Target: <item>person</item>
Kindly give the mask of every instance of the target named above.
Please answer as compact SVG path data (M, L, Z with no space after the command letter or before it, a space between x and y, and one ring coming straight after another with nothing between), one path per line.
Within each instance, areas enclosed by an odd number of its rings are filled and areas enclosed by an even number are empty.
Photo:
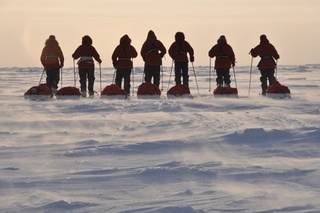
M217 86L219 87L223 86L223 82L225 87L230 87L231 80L230 79L230 68L235 66L235 55L232 48L227 42L225 35L221 35L217 41L217 44L212 47L208 53L210 58L216 57L215 61L215 65L214 67L216 71L217 78L216 79Z
M75 60L79 58L80 58L77 63L78 64L80 80L81 93L83 97L87 97L87 79L88 81L88 86L89 96L93 96L94 94L94 80L95 82L94 63L93 58L100 64L103 62L101 61L100 56L94 46L92 46L93 41L92 40L90 36L86 35L82 37L82 43L75 51L72 55L73 59Z
M123 79L124 81L124 90L128 96L130 93L130 87L131 87L130 83L131 79L130 76L132 71L133 65L132 58L136 58L138 54L136 50L131 44L131 40L127 34L120 38L120 43L115 49L113 53L111 59L112 57L113 66L114 66L116 70L116 75L115 82L121 89L122 81Z
M48 39L46 41L40 57L40 60L43 66L47 76L46 81L47 85L51 88L52 93L55 94L57 90L59 81L60 79L59 75L60 67L61 69L64 65L64 56L59 44L54 35L50 35Z
M175 64L175 80L176 84L181 84L181 75L183 79L183 85L189 86L188 64L189 60L188 59L187 52L188 54L189 52L190 62L194 62L194 51L190 44L185 40L185 38L184 33L178 31L175 35L175 42L173 42L169 49L169 53L170 57L174 60Z
M254 57L260 56L261 60L259 62L257 66L260 71L261 75L260 79L261 83L262 91L262 95L266 95L266 89L268 86L267 81L269 81L269 86L273 84L276 80L275 75L274 77L276 65L275 58L277 61L280 57L277 51L274 46L270 43L266 36L267 35L262 34L260 37L260 44L256 46L257 47L251 49L250 54Z
M140 52L143 59L145 63L144 69L145 77L145 82L147 82L151 83L152 77L153 79L153 84L154 84L159 87L160 83L160 67L162 64L162 59L164 55L165 55L167 51L162 42L158 40L155 34L151 29L148 33L147 38L142 47Z

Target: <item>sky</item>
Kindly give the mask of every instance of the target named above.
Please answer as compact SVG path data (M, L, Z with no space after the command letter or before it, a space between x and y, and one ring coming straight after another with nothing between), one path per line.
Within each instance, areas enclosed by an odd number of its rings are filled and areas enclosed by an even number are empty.
M195 59L194 66L207 66L215 62L208 57L208 52L217 41L220 35L225 35L236 56L237 66L251 65L250 49L259 44L259 38L260 34L266 34L269 40L276 48L280 54L279 65L294 65L315 64L320 62L320 40L320 0L270 0L266 1L248 0L230 0L226 1L206 0L160 0L156 1L142 0L57 0L53 1L45 0L0 0L0 22L1 36L0 67L41 67L40 56L45 40L51 35L55 35L63 51L65 58L65 67L73 67L72 54L81 43L81 38L85 35L89 35L93 40L93 45L101 56L103 67L112 67L111 55L123 35L128 34L132 40L132 44L139 53L149 30L153 30L158 38L168 50L173 41L175 33L179 31L184 33L186 39L195 50ZM163 66L172 66L172 60L167 54L163 60ZM143 61L140 55L134 60L134 66L143 66ZM253 66L258 63L260 59L253 59Z

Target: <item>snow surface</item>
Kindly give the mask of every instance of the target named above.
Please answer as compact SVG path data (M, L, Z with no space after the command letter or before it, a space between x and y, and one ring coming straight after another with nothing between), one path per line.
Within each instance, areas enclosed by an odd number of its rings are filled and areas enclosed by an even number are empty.
M320 65L304 65L302 66L280 66L277 73L279 81L290 88L292 99L273 99L260 96L259 72L253 67L250 95L249 91L250 67L236 67L235 72L239 94L238 98L216 98L211 95L215 85L215 75L212 70L211 89L209 85L209 67L195 67L200 96L198 93L192 67L190 71L190 86L194 99L165 99L171 67L164 67L163 97L159 99L138 99L135 94L130 100L110 100L97 97L92 99L32 101L24 99L23 94L31 87L38 84L43 68L1 68L0 113L0 212L49 212L111 212L134 213L138 212L151 213L254 212L264 213L279 212L320 212L320 94L319 86L320 78ZM74 86L73 68L63 69L63 86ZM110 68L102 68L102 89L107 85L111 84L114 70ZM136 68L134 80L135 93L142 80L142 68ZM100 81L99 70L96 70L95 90L100 91Z

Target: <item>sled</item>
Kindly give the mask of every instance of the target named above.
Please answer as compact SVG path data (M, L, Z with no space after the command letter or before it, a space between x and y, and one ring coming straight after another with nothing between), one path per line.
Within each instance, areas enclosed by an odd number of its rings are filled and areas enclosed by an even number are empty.
M215 97L238 97L238 92L237 88L227 87L216 87L218 88L214 89L213 94Z
M31 87L24 95L24 98L28 100L47 100L51 98L52 98L52 94L50 87L46 84L39 84L41 85Z
M155 85L151 83L147 82L143 83L138 87L137 95L138 99L159 99L161 95L161 92L159 88Z
M127 99L127 95L125 91L121 89L118 85L114 84L112 84L107 86L101 91L101 93L100 98L107 99L114 99L116 100Z
M278 81L275 81L275 83L267 88L266 91L266 96L272 98L278 99L291 98L291 93L288 87L280 84Z
M78 88L70 86L68 87L64 87L58 90L56 94L56 98L59 99L65 100L66 99L70 99L75 100L80 99L81 95L81 94Z
M179 98L191 98L191 99L193 98L191 94L190 93L189 87L185 85L181 84L178 84L174 86L169 89L167 93L167 97L168 99Z

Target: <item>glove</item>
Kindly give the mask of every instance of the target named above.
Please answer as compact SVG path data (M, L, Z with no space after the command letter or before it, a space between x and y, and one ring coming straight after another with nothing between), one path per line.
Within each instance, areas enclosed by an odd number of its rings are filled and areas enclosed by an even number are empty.
M62 62L60 65L60 68L63 68L64 64Z
M101 59L100 59L97 60L101 65L102 61Z
M235 62L232 62L232 67L236 66L235 65Z
M194 62L194 56L190 56L190 62Z

